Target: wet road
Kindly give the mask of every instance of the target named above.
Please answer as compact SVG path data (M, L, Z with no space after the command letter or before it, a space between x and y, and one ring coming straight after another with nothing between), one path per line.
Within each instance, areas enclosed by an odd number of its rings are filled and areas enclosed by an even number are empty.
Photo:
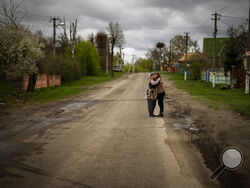
M31 125L38 127L46 127L42 135L35 131L33 135L28 137L22 136L23 140L20 145L16 144L14 150L19 150L10 156L13 160L9 161L2 157L6 161L4 166L7 166L5 174L0 177L0 187L97 187L101 188L110 187L122 187L126 188L133 187L213 187L213 184L209 183L208 178L209 173L202 161L192 149L187 147L181 137L174 132L168 123L167 117L163 118L152 118L148 117L145 95L147 74L141 73L127 76L121 79L104 84L102 87L95 88L90 92L75 98L71 103L59 108L52 115L40 119ZM8 142L12 148L11 141ZM9 146L5 142L5 147Z

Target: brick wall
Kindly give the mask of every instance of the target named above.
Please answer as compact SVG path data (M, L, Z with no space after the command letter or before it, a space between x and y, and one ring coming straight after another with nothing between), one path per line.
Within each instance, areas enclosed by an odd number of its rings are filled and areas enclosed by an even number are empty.
M38 74L37 77L35 88L49 87L48 86L49 83L49 86L53 86L53 82L52 77L51 75L43 74L42 75ZM29 80L29 76L24 76L22 80L22 90L26 91L28 86ZM61 85L61 75L56 75L55 78L55 84L56 86Z

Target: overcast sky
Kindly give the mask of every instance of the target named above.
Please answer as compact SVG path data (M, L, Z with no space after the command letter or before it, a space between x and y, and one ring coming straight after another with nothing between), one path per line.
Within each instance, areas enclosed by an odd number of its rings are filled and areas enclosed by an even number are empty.
M213 27L213 23L211 20L211 14L217 11L223 15L233 17L240 17L234 18L222 17L218 24L218 36L225 36L225 32L228 26L233 24L235 25L242 24L244 20L238 18L248 18L248 0L24 0L24 5L28 14L23 23L31 25L30 28L34 30L39 29L43 31L45 35L52 35L52 24L47 16L56 16L65 17L67 24L71 21L78 19L78 34L85 39L90 33L100 31L105 31L109 22L118 22L123 29L127 43L124 47L125 59L131 61L132 55L139 57L144 57L148 48L152 48L159 41L164 42L168 45L171 38L178 34L182 35L186 32L190 32L191 38L198 40L201 48L203 44L202 39L205 37L212 37ZM61 27L56 32L62 32Z

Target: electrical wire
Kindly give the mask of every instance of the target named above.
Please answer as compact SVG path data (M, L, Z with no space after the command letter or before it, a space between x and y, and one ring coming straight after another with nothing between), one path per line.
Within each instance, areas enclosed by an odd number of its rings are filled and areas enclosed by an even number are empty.
M232 1L229 1L227 5L220 9L221 10L217 11L222 13L226 11L223 9L226 9L230 4L231 6L231 3L235 0L230 0ZM224 11L223 12L223 10L224 10Z
M40 15L31 13L26 13L27 15L35 17L41 17L50 18L51 16Z
M38 25L24 24L18 24L22 26L35 27L50 27L52 26L44 25Z
M230 27L232 26L228 24L221 20L220 21L221 23L229 27Z
M237 17L229 16L225 15L221 15L221 17L232 18L230 19L235 19L248 20L247 18Z

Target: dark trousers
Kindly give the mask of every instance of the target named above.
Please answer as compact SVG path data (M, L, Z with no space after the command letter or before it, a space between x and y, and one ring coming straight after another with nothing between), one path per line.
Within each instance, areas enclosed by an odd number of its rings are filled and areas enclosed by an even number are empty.
M156 105L156 99L147 99L148 105L148 107L149 115L153 115L154 110Z
M161 93L157 95L158 103L160 109L160 113L163 113L164 111L164 100L165 92Z

